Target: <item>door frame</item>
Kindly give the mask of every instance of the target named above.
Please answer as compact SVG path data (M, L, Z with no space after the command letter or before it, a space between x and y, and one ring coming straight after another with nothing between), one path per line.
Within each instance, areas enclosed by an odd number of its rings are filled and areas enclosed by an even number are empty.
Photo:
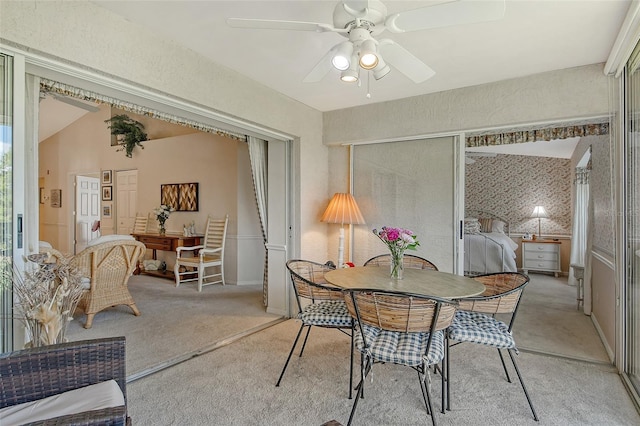
M290 192L295 186L290 181L299 178L292 171L297 169L299 157L290 157L291 146L295 136L270 129L182 100L177 99L128 83L27 51L0 44L0 51L14 58L14 82L15 92L14 100L16 111L21 111L24 117L16 119L14 137L15 147L23 152L28 149L38 153L37 138L27 142L24 132L28 129L24 114L25 94L27 73L50 79L146 107L173 114L180 112L197 122L211 125L234 132L258 137L268 142L280 142L285 144L285 148L274 150L282 156L280 164L285 165L285 172L279 174L277 184L279 190L288 192L282 196L278 205L270 204L269 213L269 229L282 235L270 235L266 247L269 254L269 293L276 297L268 302L267 311L286 315L290 314L288 299L290 291L286 274L285 262L291 252L291 241L299 241L298 227L293 225L297 215L293 214L282 214L282 212L299 211L299 200ZM33 194L34 211L25 212L25 217L32 217L36 224L29 234L25 233L25 247L38 247L38 237L38 168L36 159L35 165L28 164L24 171L25 176L30 177L24 182L34 182L22 194ZM18 205L24 206L24 200L14 200ZM74 180L73 176L68 176L67 180ZM275 305L275 309L270 308L271 303ZM34 127L38 123L28 123ZM296 204L290 205L292 199ZM66 202L74 202L68 198Z

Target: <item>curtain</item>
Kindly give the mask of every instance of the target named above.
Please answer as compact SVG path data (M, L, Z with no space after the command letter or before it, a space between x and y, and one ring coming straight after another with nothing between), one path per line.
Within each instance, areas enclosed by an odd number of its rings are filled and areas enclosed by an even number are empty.
M267 242L267 147L267 141L251 136L247 136L255 198L256 200L265 250L263 282L263 302L266 307L268 303L268 251L266 246Z
M571 247L570 264L580 265L584 267L586 263L587 243L589 224L589 169L582 167L577 167L575 181L575 200ZM578 283L574 276L574 272L570 267L569 274L569 285L577 285ZM587 285L585 282L585 295Z

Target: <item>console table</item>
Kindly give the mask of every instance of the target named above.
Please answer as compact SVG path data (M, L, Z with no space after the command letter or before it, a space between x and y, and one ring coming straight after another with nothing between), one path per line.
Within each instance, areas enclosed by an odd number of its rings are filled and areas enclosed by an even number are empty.
M132 236L137 240L143 243L146 247L148 249L152 250L152 259L157 260L157 250L175 252L177 247L186 246L193 246L200 245L201 241L204 236L200 235L190 236L184 236L177 234L169 234L161 235L157 233L133 233ZM140 271L143 273L154 276L175 280L174 272L168 268L166 271Z

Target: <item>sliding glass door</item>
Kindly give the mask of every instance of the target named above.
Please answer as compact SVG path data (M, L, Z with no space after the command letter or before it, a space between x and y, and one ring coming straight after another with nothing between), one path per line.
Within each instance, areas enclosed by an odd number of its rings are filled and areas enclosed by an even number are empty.
M366 226L355 226L353 263L361 265L369 258L386 252L386 248L372 233L373 228L379 229L383 226L407 228L416 234L420 243L416 252L407 253L426 258L438 266L441 271L456 272L459 239L456 231L458 171L457 164L459 158L458 137L445 137L358 145L354 147L353 162L353 191L366 222Z
M13 334L12 315L12 294L9 277L12 272L11 268L13 252L13 205L12 201L13 173L13 139L12 135L13 123L13 82L12 73L13 65L12 57L0 54L0 141L2 146L0 170L0 244L1 256L3 261L0 267L4 268L0 284L0 353L5 352L12 349ZM3 262L6 258L10 262Z
M625 359L624 372L637 394L640 394L640 45L637 45L627 65L626 108L626 116L627 136L624 146L625 178L624 186L625 196L624 200L625 224L625 265L627 265L623 290L624 300Z

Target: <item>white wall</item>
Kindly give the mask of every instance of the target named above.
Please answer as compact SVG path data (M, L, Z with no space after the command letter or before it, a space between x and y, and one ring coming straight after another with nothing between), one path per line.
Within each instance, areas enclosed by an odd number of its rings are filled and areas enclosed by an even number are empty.
M608 78L603 73L603 64L596 64L587 66L555 71L487 84L352 108L324 113L323 137L325 145L355 141L362 141L478 129L486 129L504 126L514 126L519 124L561 120L571 118L607 115L609 110Z

